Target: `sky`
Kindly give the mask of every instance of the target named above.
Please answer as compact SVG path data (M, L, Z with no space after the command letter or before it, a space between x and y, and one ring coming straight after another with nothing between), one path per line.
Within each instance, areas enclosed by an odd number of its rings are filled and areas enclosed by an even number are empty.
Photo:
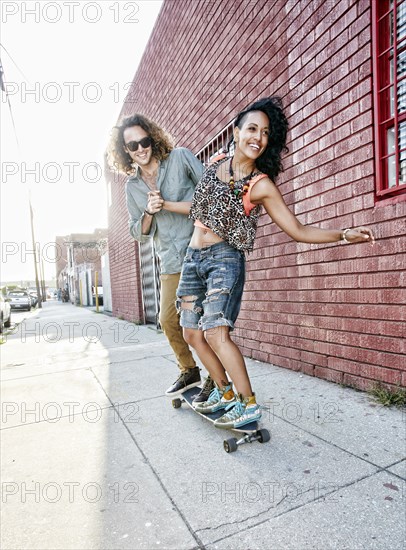
M107 227L107 191L102 171L104 154L111 129L116 122L125 99L127 87L133 78L162 4L160 0L114 1L10 1L2 0L0 7L1 28L0 39L0 54L3 67L6 93L1 91L0 113L1 117L0 142L1 164L1 243L0 282L34 280L34 263L29 211L29 196L34 211L34 236L47 280L55 276L55 249L52 245L56 236L74 233L92 233L95 228Z

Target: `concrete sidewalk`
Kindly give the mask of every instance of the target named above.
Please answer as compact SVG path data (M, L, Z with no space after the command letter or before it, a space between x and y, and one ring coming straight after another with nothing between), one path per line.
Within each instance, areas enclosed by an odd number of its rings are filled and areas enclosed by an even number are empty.
M235 454L224 453L222 440L232 434L218 430L184 406L176 411L163 393L177 376L177 365L164 336L151 328L130 323L60 302L47 302L42 310L32 313L1 346L2 368L2 508L1 549L177 549L368 550L400 550L405 548L405 482L406 478L405 415L401 410L383 408L366 394L250 359L248 368L260 402L267 407L262 424L273 434L270 443L243 445Z

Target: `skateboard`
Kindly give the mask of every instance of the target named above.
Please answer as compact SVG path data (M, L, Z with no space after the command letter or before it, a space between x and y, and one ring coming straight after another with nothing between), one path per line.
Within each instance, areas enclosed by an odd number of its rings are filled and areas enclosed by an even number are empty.
M223 444L225 452L231 453L236 451L240 445L257 441L264 443L270 440L270 434L268 430L259 428L257 421L253 421L239 428L229 428L229 430L238 434L238 439L234 437L224 440ZM212 423L226 413L224 409L208 414L204 414L196 411L192 404L194 398L198 395L201 390L198 386L185 391L180 397L172 399L172 406L176 409L180 408L182 403L186 403L195 413Z

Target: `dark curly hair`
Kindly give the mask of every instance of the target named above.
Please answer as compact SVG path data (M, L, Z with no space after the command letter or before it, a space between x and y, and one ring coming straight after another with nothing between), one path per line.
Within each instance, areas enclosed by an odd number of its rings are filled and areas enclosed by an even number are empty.
M126 128L134 126L140 126L152 139L152 156L161 161L167 158L174 147L173 140L169 134L155 123L144 116L140 114L135 114L129 117L124 118L119 126L115 126L112 130L107 155L110 168L129 175L134 172L133 160L125 149L125 144L123 135Z
M282 152L288 152L286 142L288 126L288 122L284 112L281 98L275 96L260 99L249 106L238 114L234 122L234 127L242 128L246 115L253 111L260 111L266 114L269 120L270 127L267 147L260 157L256 161L256 167L262 172L268 175L271 180L275 181L280 172L284 170L281 159ZM233 138L228 145L228 150L233 140Z

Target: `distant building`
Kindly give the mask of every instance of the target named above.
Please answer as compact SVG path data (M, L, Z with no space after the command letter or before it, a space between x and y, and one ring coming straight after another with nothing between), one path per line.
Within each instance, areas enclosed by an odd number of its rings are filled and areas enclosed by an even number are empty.
M97 286L103 286L103 280L102 257L107 250L107 229L97 229L91 234L86 234L78 233L65 236L58 236L55 241L58 253L56 267L56 275L58 283L58 288L67 292L70 300L73 304L88 306L93 305L94 286L96 285L96 272L98 280ZM109 289L109 272L104 269L104 276L107 277L106 284Z
M284 99L290 124L289 151L284 160L285 170L277 183L288 205L303 223L345 228L368 224L374 228L377 243L350 246L342 243L317 246L293 242L265 215L261 216L255 249L247 258L247 279L241 313L233 337L246 356L365 390L375 383L406 386L404 354L404 295L406 187L406 3L392 0L232 0L212 1L166 0L164 4L120 115L142 112L173 135L178 145L190 148L204 163L228 141L235 113L262 96L279 95ZM109 174L109 240L113 315L145 322L155 282L150 249L144 251L129 237L123 179Z

